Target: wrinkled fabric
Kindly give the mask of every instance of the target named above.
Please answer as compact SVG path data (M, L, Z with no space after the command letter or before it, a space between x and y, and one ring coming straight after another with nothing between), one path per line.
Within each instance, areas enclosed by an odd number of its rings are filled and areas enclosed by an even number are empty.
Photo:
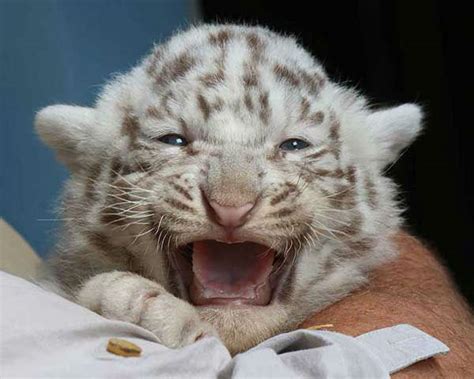
M233 378L270 377L353 378L365 377L378 378L388 378L389 374L420 360L449 350L443 343L410 325L400 325L371 332L355 338L338 333L326 331L299 330L273 337L246 352L232 358L223 344L217 338L206 338L184 348L173 350L160 345L154 334L136 325L118 321L108 320L82 307L17 277L0 272L1 317L0 322L0 377L94 377L113 378L128 377ZM142 356L125 358L105 351L108 341L111 337L127 339L142 348Z

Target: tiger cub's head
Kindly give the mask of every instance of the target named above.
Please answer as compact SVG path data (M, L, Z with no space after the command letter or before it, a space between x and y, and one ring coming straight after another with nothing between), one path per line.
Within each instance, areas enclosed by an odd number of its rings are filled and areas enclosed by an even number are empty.
M338 299L363 282L367 271L393 254L390 237L399 224L399 211L394 199L394 185L382 172L413 140L420 130L421 112L417 106L410 104L382 110L369 110L364 98L354 91L331 82L320 64L291 38L280 36L264 28L229 25L208 25L191 29L158 46L136 67L126 74L115 78L105 87L94 108L60 105L46 107L37 115L37 128L42 139L57 151L58 157L71 169L71 178L66 190L64 208L68 237L67 248L82 254L99 270L111 267L136 271L159 282L175 295L197 306L202 315L217 327L222 338L233 351L242 350L277 332L290 328L314 311ZM62 281L71 280L65 270ZM80 268L74 272L80 277Z

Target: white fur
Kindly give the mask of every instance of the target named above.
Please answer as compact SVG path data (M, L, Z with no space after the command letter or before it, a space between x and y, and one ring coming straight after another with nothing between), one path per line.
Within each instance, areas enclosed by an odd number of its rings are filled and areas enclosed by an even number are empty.
M377 160L382 168L396 160L403 149L411 144L421 130L422 114L420 107L414 104L405 104L400 106L374 112L370 114L367 122L377 151L374 159Z
M211 325L201 320L195 309L187 303L169 294L158 284L137 275L126 272L113 271L95 276L84 285L77 296L77 302L82 305L101 314L105 317L137 324L155 333L161 343L172 348L179 348L194 342L198 339L217 335ZM179 317L175 317L178 313Z
M57 283L78 302L108 317L140 324L157 334L164 344L175 347L190 343L201 335L218 333L232 352L242 351L275 334L295 327L313 312L330 304L366 282L370 270L396 256L391 238L400 225L400 210L395 200L396 187L382 172L414 140L421 128L421 112L418 106L410 104L378 111L371 111L364 98L355 91L329 81L321 65L291 38L279 36L264 28L228 25L204 25L179 34L162 46L157 46L137 67L108 83L93 109L59 105L46 108L37 114L36 127L42 139L58 152L58 156L71 169L72 175L65 189L63 213L67 220L50 267ZM175 283L166 258L173 246L201 239L216 239L222 231L208 219L201 192L225 204L236 205L259 199L258 212L240 229L245 237L273 247L282 254L296 250L292 286L288 285L291 274L286 272L275 292L278 296L266 307L191 307L184 282ZM156 142L156 138L169 133L186 134L195 152L189 155L185 149ZM309 149L285 153L278 148L287 138L301 138L312 143ZM217 85L204 86L204 75L217 73L224 66L224 80ZM244 85L243 78L250 65L258 77L258 85ZM127 119L136 123L139 148L133 147L133 135L127 132ZM184 74L164 83L159 81L181 64ZM264 59L256 57L256 49L248 46L263 43ZM149 164L148 173L139 169L140 162ZM136 167L122 174L114 172L128 166ZM179 201L181 209L169 204L168 199ZM186 58L195 63L186 72ZM209 108L207 113L199 96L204 97ZM274 200L287 190L284 201ZM308 77L318 80L317 90ZM289 216L273 216L286 210ZM277 297L285 291L289 291L288 297ZM318 120L317 111L324 116Z

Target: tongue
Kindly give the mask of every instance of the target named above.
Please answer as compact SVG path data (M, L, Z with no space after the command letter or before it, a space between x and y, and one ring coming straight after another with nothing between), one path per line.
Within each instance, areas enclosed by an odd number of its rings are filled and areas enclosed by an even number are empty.
M269 279L274 258L274 252L265 246L250 242L233 244L227 244L214 241L200 241L193 244L193 270L194 276L190 291L190 296L193 303L197 305L222 304L241 304L264 305L269 303L271 295L271 290Z

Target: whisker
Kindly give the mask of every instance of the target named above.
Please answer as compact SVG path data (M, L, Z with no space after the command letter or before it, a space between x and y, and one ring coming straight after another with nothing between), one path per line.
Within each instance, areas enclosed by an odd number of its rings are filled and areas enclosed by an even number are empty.
M153 228L151 228L146 231L136 235L132 243L133 245L138 239L139 238L148 234L153 231Z

